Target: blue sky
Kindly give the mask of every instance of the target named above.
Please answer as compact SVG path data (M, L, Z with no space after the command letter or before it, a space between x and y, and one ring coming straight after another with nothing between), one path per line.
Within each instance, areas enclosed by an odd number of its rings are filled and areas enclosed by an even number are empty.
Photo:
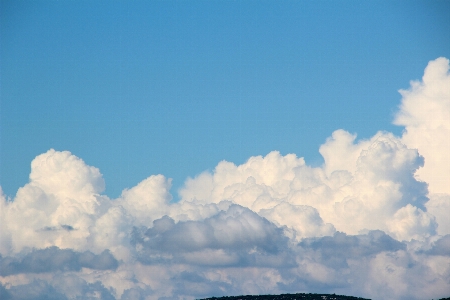
M379 130L388 130L398 134L402 129L391 124L400 96L396 90L408 87L410 79L419 79L428 61L441 56L450 56L449 1L366 1L362 2L350 1L153 1L1 1L1 184L5 193L13 197L18 188L28 181L29 163L35 156L51 148L70 151L101 170L106 181L106 193L113 197L152 174L161 174L173 178L174 194L188 176L192 177L225 159L240 164L253 155L264 155L273 150L286 154L295 153L314 165L323 163L317 147L335 130L341 128L357 134L359 138L367 138Z
M450 156L450 1L4 1L0 1L0 199L0 298L27 299L87 299L97 294L101 299L193 299L229 295L297 293L337 293L379 300L436 299L449 296L450 286Z

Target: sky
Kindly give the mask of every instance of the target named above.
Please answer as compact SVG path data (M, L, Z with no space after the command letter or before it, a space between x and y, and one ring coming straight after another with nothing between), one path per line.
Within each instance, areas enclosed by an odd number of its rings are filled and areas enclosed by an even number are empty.
M0 1L0 295L17 299L92 299L185 299L229 295L298 292L335 293L378 299L429 299L450 296L450 222L446 214L450 209L450 71L450 1L69 1Z

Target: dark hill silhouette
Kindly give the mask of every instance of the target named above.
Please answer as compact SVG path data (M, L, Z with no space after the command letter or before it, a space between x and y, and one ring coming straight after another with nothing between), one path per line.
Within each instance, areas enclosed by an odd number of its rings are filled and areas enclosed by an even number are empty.
M369 300L371 299L350 296L331 294L324 294L298 293L296 294L291 294L269 295L251 295L235 296L215 297L200 299L201 300Z
M332 294L324 294L299 293L295 294L291 294L269 295L251 295L233 296L215 297L200 299L201 300L370 300L370 299L358 297L349 296ZM450 297L438 299L441 300L450 300Z

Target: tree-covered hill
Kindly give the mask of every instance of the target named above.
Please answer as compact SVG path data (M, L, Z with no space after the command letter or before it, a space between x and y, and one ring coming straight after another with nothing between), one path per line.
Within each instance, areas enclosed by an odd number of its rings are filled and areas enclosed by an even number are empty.
M363 300L369 300L371 299L350 296L331 294L324 294L299 293L295 294L291 294L269 295L251 295L235 296L215 297L200 299L201 300L358 300L356 299ZM438 299L441 300L450 300L450 297Z
M296 294L291 294L269 295L256 295L234 296L216 297L201 299L202 300L358 300L356 299L363 300L371 300L369 299L363 298L350 296L330 294L324 294L298 293Z

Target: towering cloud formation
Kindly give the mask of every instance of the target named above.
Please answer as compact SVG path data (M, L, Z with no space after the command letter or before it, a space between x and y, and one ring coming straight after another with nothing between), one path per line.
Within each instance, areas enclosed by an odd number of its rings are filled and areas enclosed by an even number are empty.
M294 154L283 155L275 151L264 156L252 157L240 166L222 160L214 170L188 179L181 191L179 203L171 203L170 180L161 175L153 175L132 188L125 190L118 199L110 199L100 193L104 190L104 181L98 169L87 165L79 158L68 152L49 151L36 157L31 164L30 182L20 189L11 202L1 194L0 207L0 298L37 298L67 299L100 297L106 299L188 299L217 295L299 292L325 292L357 295L377 299L428 299L448 296L450 289L450 220L447 215L450 208L449 178L450 88L449 60L440 58L428 64L422 82L413 82L409 90L401 92L403 99L395 123L406 127L402 137L381 131L370 139L356 141L356 136L342 130L335 131L319 149L324 158L324 166L311 167Z
M421 82L417 81L412 81L410 90L399 90L403 97L399 112L394 122L395 124L405 126L405 131L402 137L402 141L409 147L419 149L420 153L426 157L425 166L417 172L418 177L429 184L429 189L431 193L450 193L449 177L450 171L450 158L448 154L450 147L450 89L449 60L442 57L428 63L425 72Z

